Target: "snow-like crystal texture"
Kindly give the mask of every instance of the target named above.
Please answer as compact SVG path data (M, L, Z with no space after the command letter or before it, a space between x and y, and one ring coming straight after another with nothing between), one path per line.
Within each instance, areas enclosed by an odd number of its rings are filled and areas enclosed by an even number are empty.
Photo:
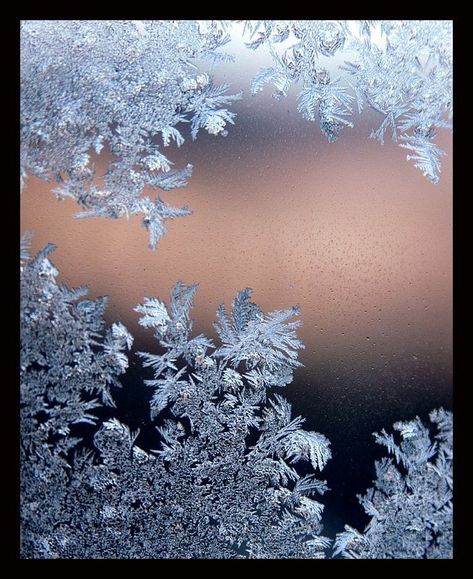
M298 95L298 109L306 120L319 122L321 130L330 142L336 141L344 127L354 126L353 103L355 99L359 114L367 106L380 114L381 124L372 130L371 137L384 142L386 131L390 132L393 140L412 152L408 156L431 182L438 183L440 176L440 157L445 153L434 141L438 128L450 128L453 111L452 82L453 70L452 21L292 21L245 21L245 33L249 39L247 46L254 50L263 45L268 45L275 65L261 70L253 80L251 88L253 95L261 91L267 82L277 88L273 96L278 99L286 96L291 84L297 84L301 89ZM342 65L337 65L338 72L336 78L327 68L334 68L330 61L333 57L349 59Z
M394 436L383 431L374 434L376 441L386 447L394 458L384 458L376 463L376 475L375 486L369 489L365 495L357 497L371 520L363 533L349 526L345 526L345 532L337 535L334 554L341 554L347 558L382 559L402 558L417 559L423 558L444 559L452 558L453 544L452 522L453 494L453 417L451 412L441 409L430 412L430 420L437 429L433 440L428 429L419 418L406 422L396 422L393 429L399 433L400 443L395 440Z
M222 343L218 348L202 334L191 338L190 309L197 286L179 283L172 289L169 307L161 300L147 298L137 308L142 326L153 328L161 354L141 354L145 365L154 368L154 379L146 381L153 390L150 406L151 417L156 420L156 450L144 450L134 443L138 434L114 417L98 423L91 448L71 432L74 424L98 422L93 410L104 404L114 405L110 387L129 364L125 351L132 346L132 337L122 324L114 324L105 332L102 319L105 300L84 300L85 288L71 290L56 283L57 270L49 260L50 245L29 259L25 237L22 250L21 293L21 555L26 558L322 558L331 541L322 535L321 517L324 505L315 498L327 490L326 484L315 476L331 457L328 439L320 433L302 430L303 418L291 416L291 404L270 389L287 385L292 379L292 370L300 365L296 354L303 344L296 338L297 321L290 321L298 312L297 307L265 315L250 299L250 289L237 293L230 318L221 306L216 327ZM298 472L298 463L305 463L305 475Z
M229 40L217 23L198 23L193 21L43 21L22 21L21 30L21 183L29 174L58 183L55 192L59 198L72 197L85 209L77 217L100 216L115 218L139 214L149 232L150 245L153 250L165 232L165 220L191 214L187 207L175 208L160 199L158 194L153 199L144 194L144 189L167 191L185 185L192 171L192 165L177 170L162 151L172 143L180 146L185 141L180 131L184 123L190 123L192 139L202 129L213 135L225 135L227 123L233 124L236 115L227 109L227 105L239 99L241 95L227 95L227 85L214 86L209 74L198 71L194 62L228 60L228 56L217 50ZM105 176L96 174L97 157L104 150L110 158Z

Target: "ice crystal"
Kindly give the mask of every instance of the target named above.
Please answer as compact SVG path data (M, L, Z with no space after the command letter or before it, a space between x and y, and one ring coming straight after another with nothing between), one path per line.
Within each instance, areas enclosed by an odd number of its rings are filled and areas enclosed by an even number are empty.
M50 243L31 259L28 254L29 239L26 235L22 241L20 301L20 331L21 343L20 362L21 472L21 546L23 557L49 557L60 556L60 547L53 546L53 527L68 527L71 521L70 490L70 456L81 440L73 434L74 425L96 422L95 410L102 405L114 406L110 387L120 385L117 379L128 367L127 349L131 347L132 337L124 326L118 323L105 330L102 318L107 299L86 300L87 287L71 289L56 282L58 271L48 257L55 247Z
M225 134L227 122L232 124L235 116L226 107L241 96L225 94L227 86L214 87L208 73L198 71L194 63L199 59L224 57L216 50L229 40L217 23L198 23L194 21L22 21L21 30L21 179L30 174L59 183L55 191L59 198L72 197L85 209L78 217L99 216L115 218L140 214L149 233L151 249L155 247L165 231L165 220L190 214L187 207L173 208L157 196L153 200L144 194L144 188L168 190L185 185L192 171L191 164L181 170L172 168L173 163L163 154L162 148L174 143L179 147L185 141L180 128L190 122L194 139L200 127L214 135ZM99 154L108 163L105 175L96 175Z
M332 540L322 535L323 504L318 499L328 488L317 476L331 458L330 443L322 433L303 430L303 417L293 417L290 403L280 393L299 366L298 307L266 313L252 301L249 287L237 293L230 312L220 305L215 326L219 344L202 334L194 336L190 314L197 286L179 282L172 288L169 303L148 296L136 308L141 326L152 330L157 341L156 353L139 353L143 365L154 373L143 382L150 391L149 416L155 437L150 445L139 444L139 434L115 416L113 390L128 367L133 337L120 321L106 328L103 318L107 298L86 299L87 287L72 289L57 282L58 271L51 261L52 243L30 257L31 233L25 234L20 245L20 415L21 557L31 558L323 558ZM175 208L144 190L184 187L193 167L175 169L162 148L182 145L185 122L193 139L202 131L225 136L236 115L226 108L241 95L227 95L228 85L214 86L210 75L193 64L204 58L214 63L232 59L217 49L227 43L232 23L224 21L35 21L21 23L21 184L29 174L57 182L57 197L73 197L84 210L78 216L120 217L140 214L154 249L165 232L165 221L189 214L187 207ZM383 143L387 135L411 152L408 156L430 181L438 183L442 151L434 141L437 129L450 127L452 112L451 21L248 21L244 26L252 51L266 44L275 62L254 77L251 91L258 94L268 82L276 87L275 99L286 96L292 84L299 83L298 109L305 119L317 122L330 143L353 124L353 102L361 113L366 104L383 117L370 136ZM371 520L363 532L348 526L336 538L334 555L349 558L450 558L452 554L452 414L441 409L429 414L437 429L434 441L419 418L393 425L398 437L383 431L374 437L393 457L377 461L375 486L358 499ZM327 62L346 53L343 78L334 78ZM104 162L107 172L96 175Z
M162 353L142 355L145 365L154 368L154 379L145 382L154 391L150 401L151 418L156 419L155 450L144 450L135 444L138 433L114 417L99 423L90 448L73 433L74 423L98 423L94 412L102 403L113 405L109 387L127 367L126 350L133 340L124 325L117 323L104 333L102 318L105 300L83 300L85 289L71 290L56 284L57 271L47 257L53 246L48 246L32 260L27 255L28 238L22 242L21 393L21 496L22 556L28 558L226 558L323 557L330 540L321 535L323 506L315 497L328 489L315 475L331 457L328 439L321 434L302 430L303 418L291 416L291 406L282 396L269 394L270 387L287 385L292 369L300 365L296 358L302 343L294 336L298 323L289 320L299 312L295 308L266 315L250 301L251 289L242 290L234 300L231 320L220 307L218 329L223 342L218 349L205 335L191 336L192 324L189 313L197 286L177 283L172 290L169 306L157 298L147 298L137 308L142 326L153 329ZM306 463L304 475L298 471L298 463Z
M120 386L117 377L126 371L133 338L121 323L114 323L106 330L102 319L106 299L86 300L86 288L71 289L57 283L58 271L48 257L55 246L49 244L33 257L29 257L30 234L21 241L21 324L20 389L21 433L20 457L21 507L21 556L34 558L322 558L332 541L321 534L323 505L317 497L327 490L326 483L315 477L331 457L329 442L323 434L304 430L301 416L293 417L290 403L274 390L289 384L298 365L297 353L303 346L296 336L298 308L265 314L251 299L251 289L244 289L235 297L230 315L220 306L215 327L221 343L217 345L202 334L193 337L190 313L197 286L178 282L172 289L169 302L147 297L137 308L141 325L154 331L159 353L140 353L144 366L152 368L154 376L144 381L151 391L149 410L155 429L155 440L146 449L137 444L138 433L115 417L98 418L100 406L114 407L111 385ZM377 461L375 486L358 499L371 520L363 533L347 525L336 539L334 555L349 558L450 558L452 554L452 414L441 409L429 414L437 429L434 441L419 418L393 425L401 440L383 430L374 437L393 457ZM89 436L85 440L77 426L89 425Z
M367 105L382 116L383 120L377 129L373 129L371 136L383 143L386 131L390 130L393 140L410 149L414 154L408 156L430 181L438 184L440 172L439 156L444 152L433 142L437 128L451 128L453 59L452 52L452 21L414 21L361 21L357 22L335 21L249 21L245 23L245 33L250 37L249 48L255 50L264 45L269 47L275 66L262 69L253 80L251 88L254 95L268 82L276 87L275 98L285 97L291 85L298 82L301 87L298 97L298 109L307 120L319 122L321 130L330 142L336 141L343 127L353 127L352 104L355 95L359 113ZM351 59L338 69L349 74L336 79L329 71L330 58L336 55Z
M400 434L401 440L399 445L392 435L383 431L375 434L376 441L386 447L393 458L384 458L376 463L376 479L374 487L369 489L364 496L359 496L359 501L371 519L363 534L349 526L345 526L345 532L337 535L334 554L341 554L347 558L385 559L394 558L452 558L452 480L453 458L452 433L452 414L442 409L430 412L430 419L437 429L434 442L430 437L429 430L418 417L411 421L394 423L394 429Z

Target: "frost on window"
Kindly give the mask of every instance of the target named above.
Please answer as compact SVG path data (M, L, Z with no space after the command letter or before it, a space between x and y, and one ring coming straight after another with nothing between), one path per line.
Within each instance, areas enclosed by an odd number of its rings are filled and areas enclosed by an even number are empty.
M453 448L453 417L451 412L441 409L430 412L430 420L437 429L433 440L428 429L418 417L411 421L394 423L394 430L399 433L400 443L384 430L374 435L377 442L386 447L391 457L377 461L375 486L369 489L364 496L359 496L360 503L371 520L363 533L348 526L336 538L334 554L341 554L347 558L381 559L400 558L423 558L444 559L452 558Z
M21 183L29 174L58 183L54 191L60 199L68 196L74 198L84 210L77 217L98 216L114 218L139 214L149 233L150 245L153 250L165 232L165 220L191 214L187 207L172 207L157 195L151 198L144 194L144 188L156 191L185 186L193 166L175 167L163 150L171 144L181 146L184 141L181 128L189 122L193 139L201 129L215 135L225 134L227 124L233 124L236 115L226 108L241 95L228 95L226 85L214 86L210 75L197 69L195 62L227 60L229 56L217 50L229 40L218 23L187 21L105 21L23 21L21 27ZM106 175L97 174L97 156L108 160Z
M359 114L367 106L379 113L380 125L372 130L371 137L383 143L387 132L402 147L411 152L407 155L431 182L438 183L440 176L440 157L445 153L434 141L438 128L450 128L453 111L452 92L453 59L452 50L452 21L246 21L245 28L249 48L255 50L267 44L275 65L261 70L252 81L251 90L255 95L268 83L275 87L274 98L284 98L293 83L299 86L298 110L308 121L318 121L321 130L330 142L336 141L344 128L353 126L355 101ZM333 65L331 61L333 57L346 60L343 64Z
M336 451L323 433L304 429L304 418L293 413L291 404L283 395L301 370L298 307L266 312L252 301L251 282L243 278L230 308L221 305L216 313L214 338L193 331L191 312L198 285L176 282L168 298L144 296L134 310L142 328L155 338L155 348L133 352L134 337L122 322L104 323L107 298L87 299L87 287L71 288L59 282L59 273L50 258L56 246L49 244L30 256L31 233L26 233L20 244L20 545L22 558L166 558L452 558L452 414L442 409L431 411L429 427L419 419L394 423L395 434L374 434L391 456L377 461L375 485L358 499L371 521L363 531L341 523L322 473ZM297 89L297 110L307 121L316 122L333 148L367 108L380 118L370 135L381 143L392 138L432 183L439 183L442 152L435 139L439 131L452 127L452 22L437 21L113 21L36 21L21 22L21 181L31 175L51 181L58 198L72 197L83 210L77 215L119 218L140 215L153 250L166 231L166 220L190 214L189 208L169 206L156 192L185 186L193 167L173 165L171 151L203 133L224 137L237 118L231 104L243 97L211 79L216 65L234 58L221 51L239 25L251 50L268 50L273 64L258 71L248 91L256 95L272 84L276 100ZM134 430L119 411L116 393L132 362L140 368L139 385L148 393L142 429Z
M110 388L128 365L126 350L132 346L132 337L122 324L114 324L105 333L102 318L105 300L83 300L85 288L71 290L56 284L57 271L47 257L54 247L48 246L30 260L27 255L28 239L22 242L21 300L21 424L21 494L22 556L29 558L322 558L331 541L322 535L321 517L324 507L319 498L328 488L317 476L331 456L328 439L320 433L302 430L303 418L291 416L291 406L280 394L271 394L270 388L288 385L302 344L294 334L300 323L291 320L299 312L294 308L265 315L250 299L251 290L245 289L236 296L230 318L221 306L216 327L222 343L218 348L204 335L191 336L192 324L189 313L197 286L177 283L172 290L169 306L158 299L147 299L135 309L141 314L140 324L153 329L163 353L141 355L145 365L154 368L154 379L146 382L153 391L150 403L150 416L157 419L155 449L145 451L133 443L138 434L114 417L100 423L90 448L70 432L76 423L98 423L94 410L103 404L114 405ZM305 464L305 475L298 471L299 463Z
M57 183L54 191L59 198L73 197L83 209L76 217L99 216L115 218L139 214L149 234L149 246L154 249L166 230L165 221L190 214L188 207L173 207L156 195L149 197L144 190L165 191L186 185L193 166L175 167L164 150L172 144L180 147L184 141L182 129L188 122L193 140L201 129L213 135L226 135L228 124L233 124L236 114L227 109L242 94L228 94L226 84L215 86L208 71L216 62L232 60L233 56L219 51L230 39L233 23L213 21L37 21L21 23L21 186L29 174ZM439 182L443 151L434 141L438 129L452 126L452 23L448 21L247 21L244 26L250 49L267 44L275 64L258 72L250 87L254 95L268 83L276 87L275 98L284 97L293 83L299 84L298 109L306 119L317 122L329 142L336 141L344 128L352 127L354 100L360 113L366 104L380 114L380 124L370 135L383 143L386 133L410 152L407 156L434 183ZM340 56L348 59L337 74L331 70L330 59ZM105 175L96 159L108 160Z
M69 289L56 283L58 272L48 257L55 246L48 245L32 258L28 255L29 235L23 236L21 248L21 556L29 558L324 558L332 540L323 535L322 516L325 506L319 499L329 488L318 476L331 456L330 443L323 434L302 429L304 418L292 416L291 404L276 391L292 382L292 373L300 364L296 353L304 346L296 336L298 308L266 313L250 300L250 288L237 293L230 316L221 305L215 325L220 344L200 334L193 337L190 313L197 285L175 284L168 305L158 298L146 298L137 308L142 326L153 330L161 353L139 353L144 365L153 369L154 378L144 381L151 390L150 417L156 424L155 448L145 450L135 444L138 434L115 417L99 421L95 411L103 405L114 406L112 386L120 386L117 377L126 371L133 338L120 322L106 330L102 319L106 299L86 300L86 288ZM452 414L441 409L431 412L430 418L437 430L434 440L420 419L394 424L401 443L384 431L374 437L394 456L377 462L375 486L358 499L371 520L363 533L349 526L336 536L334 555L349 558L452 558ZM94 425L93 447L74 435L74 424Z
M80 508L80 503L74 503L71 493L71 457L75 451L82 453L81 441L74 433L74 426L81 424L96 424L97 418L94 411L102 405L114 406L112 388L121 386L117 378L128 368L127 350L131 347L133 339L126 328L119 322L106 329L102 318L107 299L86 300L87 288L82 287L71 289L56 282L58 271L48 257L55 247L49 243L31 259L29 252L30 235L24 235L21 246L20 321L20 396L21 444L20 448L21 512L21 550L23 556L39 558L60 556L59 546L55 546L53 530L73 527L72 513Z

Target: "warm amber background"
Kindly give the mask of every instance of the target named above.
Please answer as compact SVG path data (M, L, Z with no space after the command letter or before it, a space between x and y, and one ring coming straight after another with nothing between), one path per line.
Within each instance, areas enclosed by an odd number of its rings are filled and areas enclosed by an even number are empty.
M218 303L229 303L237 290L247 286L254 288L254 299L267 310L301 304L304 327L300 333L307 347L301 360L318 375L321 364L330 366L335 378L369 366L368 376L376 376L376 389L382 383L399 382L400 370L407 380L420 375L449 383L451 370L452 229L451 154L444 160L441 184L433 186L405 160L405 152L397 146L366 140L367 127L346 131L338 143L328 144L313 124L295 121L296 130L288 121L277 127L259 120L256 113L248 119L240 118L227 138L205 137L170 154L178 165L190 160L196 167L188 188L162 195L173 203L190 205L195 214L169 223L168 233L154 252L147 248L147 235L138 218L114 221L103 219L73 220L77 207L70 199L59 203L49 190L52 186L31 177L21 199L21 230L33 229L35 249L50 241L59 246L53 257L65 282L71 285L89 284L92 295L110 295L109 319L119 318L129 325L141 345L148 335L139 328L133 308L145 296L166 297L177 279L200 283L195 312L196 330L209 332ZM449 135L442 135L441 144L450 150Z
M374 474L355 456L372 444L370 433L401 418L407 419L441 405L451 407L452 351L452 195L451 138L448 132L441 133L438 143L446 149L440 185L434 186L405 158L407 151L388 141L384 146L367 138L371 129L382 121L373 112L360 116L355 129L346 129L338 142L329 145L316 124L302 120L295 109L294 98L278 102L265 95L246 98L232 107L239 115L227 138L201 135L195 143L188 140L180 150L168 150L177 167L189 162L196 166L188 188L161 195L176 205L188 204L195 214L169 223L169 231L153 253L148 247L148 237L138 218L114 221L103 219L75 220L71 217L79 208L70 199L59 203L50 191L54 186L31 177L21 198L21 230L34 230L34 250L51 241L59 246L52 258L61 271L61 280L73 286L89 284L91 296L109 294L108 320L122 320L136 336L137 349L153 349L150 333L140 328L133 307L146 296L166 298L176 280L200 283L194 314L196 332L211 333L216 307L223 302L229 305L237 290L247 286L254 288L254 300L267 311L300 303L303 324L300 334L307 347L300 356L306 368L297 371L295 383L284 392L298 411L308 417L308 426L326 433L350 480L335 484L328 467L326 477L343 493L344 484L354 497L353 487L363 465L365 477L356 492L364 490Z

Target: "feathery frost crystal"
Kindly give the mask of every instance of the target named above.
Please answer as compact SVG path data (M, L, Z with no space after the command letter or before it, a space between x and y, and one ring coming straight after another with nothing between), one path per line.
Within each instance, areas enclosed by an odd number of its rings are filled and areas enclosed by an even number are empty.
M194 62L204 59L225 60L229 57L216 51L229 40L217 23L199 23L192 21L23 21L21 27L21 181L29 174L57 182L56 195L60 198L73 197L85 210L76 217L99 216L114 218L140 214L150 236L150 245L153 250L165 232L165 220L191 214L189 208L173 208L157 195L153 200L144 194L144 188L165 191L186 185L193 166L176 169L161 149L174 143L179 147L184 141L181 131L184 123L190 123L193 139L201 128L214 135L226 134L226 123L234 124L235 114L225 108L241 96L226 94L227 86L213 86L210 75L198 71ZM102 158L108 163L105 175L96 157L103 151Z
M326 484L315 476L331 457L328 439L321 434L302 430L303 418L291 416L291 406L282 396L269 394L272 386L281 387L289 383L301 344L294 334L299 322L288 321L299 313L296 308L264 315L261 309L250 301L251 289L238 292L230 318L221 306L217 328L223 344L218 348L202 334L191 338L192 324L189 313L197 286L178 283L172 290L169 308L162 300L146 298L137 308L142 326L154 329L162 354L141 354L145 365L154 368L154 379L145 382L154 391L150 403L151 418L156 419L156 449L145 451L134 443L138 434L114 417L100 423L93 438L93 449L70 431L76 423L98 423L94 410L103 404L114 405L109 387L129 364L126 352L133 340L123 324L114 324L104 333L102 318L105 300L83 300L86 289L70 290L56 284L57 271L49 260L50 245L31 260L27 255L27 238L23 239L21 282L21 406L22 410L21 491L22 557L30 558L225 558L323 557L330 540L320 534L323 505L316 498L327 490ZM297 464L306 462L305 475L298 473Z
M430 412L430 420L436 427L435 441L431 439L429 430L418 417L414 420L394 423L394 430L400 434L401 440L400 445L385 431L374 434L376 441L387 448L393 458L384 458L376 463L376 475L375 486L358 498L367 515L372 517L363 534L347 525L344 532L336 536L334 555L341 553L346 558L380 559L403 558L424 558L445 559L452 558L453 456L453 417L451 412L440 409Z
M21 557L26 558L324 558L452 558L452 414L442 409L431 411L430 419L436 430L434 438L420 419L394 423L395 436L384 431L373 436L393 456L377 461L375 486L358 499L371 520L363 532L346 525L334 542L323 534L322 515L330 517L330 497L325 510L320 498L329 488L318 476L331 458L330 441L321 433L303 430L304 418L292 415L291 405L281 394L299 367L298 307L266 313L252 301L249 287L236 294L230 313L220 305L214 326L219 343L201 334L193 336L190 313L198 286L176 282L168 302L148 296L136 308L141 326L155 333L156 353L138 352L143 367L152 368L152 377L144 381L149 393L149 419L155 439L141 444L140 435L115 416L114 390L127 370L134 338L120 321L107 327L103 319L107 298L87 299L87 287L72 289L58 283L58 271L50 260L52 243L30 257L31 233L26 233L20 245L20 413ZM185 124L193 140L202 132L225 136L236 115L227 108L242 96L228 93L228 85L214 86L210 73L216 63L233 59L221 51L236 23L225 21L36 21L21 22L21 182L30 175L55 182L58 198L73 197L84 210L77 217L98 216L116 218L140 214L153 250L166 231L165 221L190 214L188 207L176 208L149 192L185 186L193 166L175 168L162 150L183 145ZM298 110L306 120L317 122L330 143L354 124L354 104L361 113L367 104L381 119L370 135L382 143L389 136L410 152L407 156L433 184L439 181L442 151L435 141L437 130L452 127L452 21L246 21L243 26L251 51L266 45L275 64L261 70L251 82L251 93L258 94L268 83L274 85L276 100L286 96L292 85L298 85ZM334 78L332 61L344 56L340 78Z
M386 131L390 131L393 140L414 153L408 156L430 181L437 184L441 175L439 157L445 153L433 142L438 128L450 128L453 111L452 82L453 68L452 21L246 21L245 32L251 39L247 46L254 50L263 45L268 45L275 66L262 69L253 80L251 89L254 95L267 83L273 84L277 90L273 95L277 99L284 97L293 83L303 86L298 95L298 109L306 120L319 121L321 130L330 142L336 141L344 127L353 127L353 102L355 96L359 114L366 105L379 114L382 121L378 129L373 129L371 136L383 143ZM331 57L343 55L348 60L337 68L349 74L336 78L329 71Z

